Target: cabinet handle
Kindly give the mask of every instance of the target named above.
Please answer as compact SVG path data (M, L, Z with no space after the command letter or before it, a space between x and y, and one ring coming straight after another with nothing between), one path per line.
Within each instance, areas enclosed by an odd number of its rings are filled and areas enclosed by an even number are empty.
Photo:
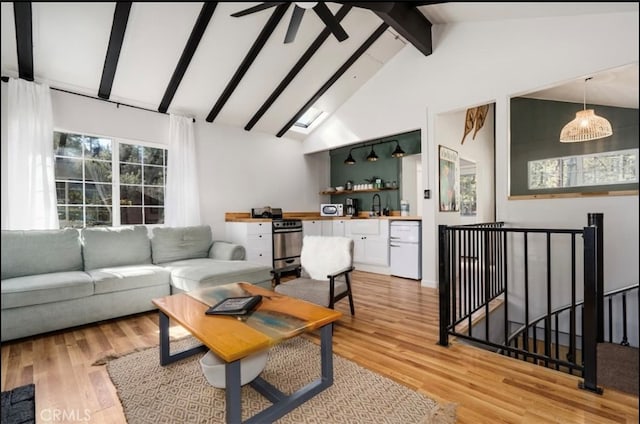
M259 238L262 238L262 235L259 235Z

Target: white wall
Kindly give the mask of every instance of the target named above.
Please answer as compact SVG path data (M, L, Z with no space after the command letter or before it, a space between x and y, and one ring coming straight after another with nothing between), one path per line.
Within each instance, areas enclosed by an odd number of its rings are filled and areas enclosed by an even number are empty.
M524 93L638 61L638 12L546 18L439 25L433 27L434 53L426 57L409 45L402 50L319 128L305 140L305 151L314 152L421 127L424 186L436 193L437 171L438 115L488 103L495 103L497 220L546 227L583 227L588 212L603 212L605 217L605 272L608 288L638 281L638 196L518 201L508 201L509 149L509 98ZM437 195L423 201L423 285L435 286L437 279L437 225L442 221L437 209Z
M477 212L475 217L462 217L459 212L439 212L438 200L440 195L437 176L431 185L434 189L434 194L436 201L435 206L438 210L437 220L440 224L453 225L467 224L485 222L493 222L495 218L494 208L495 204L494 189L494 144L495 140L494 129L494 106L490 104L483 127L473 136L475 129L466 136L463 143L461 143L464 132L466 117L466 110L440 114L436 118L437 144L445 146L458 152L458 157L475 162L476 166Z
M215 239L224 239L224 212L250 212L251 208L265 206L282 207L285 212L318 211L321 188L329 185L329 164L328 153L321 153L304 155L300 141L272 136L257 132L251 132L198 120L195 125L198 156L197 166L200 179L201 201L201 214L203 222L212 226ZM54 128L168 145L169 116L112 104L102 101L52 90ZM1 83L2 160L2 190L3 220L8 180L6 176L6 117L8 84Z

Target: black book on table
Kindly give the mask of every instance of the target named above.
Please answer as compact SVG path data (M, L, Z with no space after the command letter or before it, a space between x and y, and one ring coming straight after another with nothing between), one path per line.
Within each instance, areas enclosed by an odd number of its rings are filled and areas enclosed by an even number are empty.
M207 309L206 314L209 315L233 315L231 316L245 315L252 311L262 300L262 295L253 295L255 296L230 297L223 300Z

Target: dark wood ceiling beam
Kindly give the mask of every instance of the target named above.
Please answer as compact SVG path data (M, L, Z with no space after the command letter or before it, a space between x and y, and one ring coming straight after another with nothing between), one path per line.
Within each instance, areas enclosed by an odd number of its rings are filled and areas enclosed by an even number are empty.
M194 55L205 31L216 8L218 2L205 2L203 5L199 15L177 65L159 106L158 111L163 113L167 112L168 108L172 101Z
M432 54L432 39L431 30L432 24L416 7L420 5L436 4L445 2L405 2L338 2L373 11L379 17L426 56Z
M32 23L32 7L31 2L13 2L16 39L19 78L30 81L34 81L33 50Z
M286 3L278 5L265 25L249 51L220 96L216 103L206 118L206 122L213 122L224 106L262 49L284 15L290 3Z
M421 52L426 56L431 55L433 51L432 44L432 36L431 32L432 24L418 9L409 2L393 2L391 8L386 11L374 11L378 16Z
M325 28L309 47L292 68L251 119L244 129L248 131L252 129L255 125L289 85L320 47L333 32L328 28ZM351 9L351 6L343 5L334 17L339 23L346 16Z
M117 2L116 4L111 32L103 69L98 95L101 98L106 99L110 98L111 91L124 38L132 2Z
M282 137L307 110L341 77L374 42L386 31L389 25L383 22L369 37L347 60L323 85L305 104L276 135L278 137Z

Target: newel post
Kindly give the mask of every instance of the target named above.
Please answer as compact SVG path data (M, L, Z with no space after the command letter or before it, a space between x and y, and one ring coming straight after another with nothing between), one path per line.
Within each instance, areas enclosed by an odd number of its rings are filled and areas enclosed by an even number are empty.
M596 247L595 259L596 265L596 294L597 320L597 340L599 343L604 342L604 294L603 259L603 213L588 213L588 226L596 226Z
M446 225L438 225L439 242L438 247L439 273L438 277L439 285L439 344L443 346L448 346L448 328L450 321L450 287L448 263L449 263L449 256Z
M584 243L584 299L583 322L583 359L584 365L583 378L583 382L579 384L580 388L602 394L602 390L597 387L597 343L598 321L597 291L596 287L597 281L597 262L596 258L597 254L597 228L594 226L584 227L583 233Z

